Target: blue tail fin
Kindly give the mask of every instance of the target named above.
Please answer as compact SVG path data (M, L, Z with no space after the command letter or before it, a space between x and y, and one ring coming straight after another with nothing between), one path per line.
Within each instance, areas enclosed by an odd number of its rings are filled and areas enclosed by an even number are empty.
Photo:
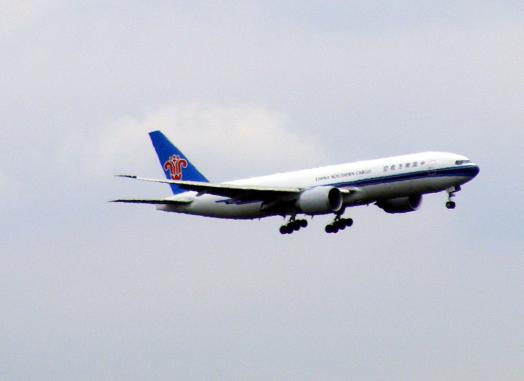
M192 181L209 182L206 177L201 174L191 163L183 153L173 145L165 135L160 131L154 131L149 133L153 145L155 149L162 167L165 173L166 178L170 180L181 180ZM174 184L170 184L173 193L177 194L185 191Z

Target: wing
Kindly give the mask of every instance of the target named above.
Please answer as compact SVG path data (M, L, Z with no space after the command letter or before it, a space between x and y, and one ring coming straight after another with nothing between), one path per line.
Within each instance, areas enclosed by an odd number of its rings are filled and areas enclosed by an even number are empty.
M167 205L185 205L191 203L191 200L180 200L160 199L118 199L110 201L112 202L125 203L144 204Z
M183 181L156 179L144 178L132 175L119 175L117 176L151 182L174 184L187 191L194 191L200 194L211 194L241 200L258 200L262 201L269 200L283 200L296 198L304 189L291 187L273 187L250 185L221 184L191 181Z

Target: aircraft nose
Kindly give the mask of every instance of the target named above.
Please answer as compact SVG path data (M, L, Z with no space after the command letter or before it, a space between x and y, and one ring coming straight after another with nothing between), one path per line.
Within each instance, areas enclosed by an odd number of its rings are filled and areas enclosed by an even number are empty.
M476 164L474 164L471 166L470 173L471 178L473 178L477 176L479 174L480 170L479 166Z

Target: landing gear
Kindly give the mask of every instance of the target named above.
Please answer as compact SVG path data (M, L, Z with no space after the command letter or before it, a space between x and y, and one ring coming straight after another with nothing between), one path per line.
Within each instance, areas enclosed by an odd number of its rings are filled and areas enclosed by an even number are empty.
M446 208L450 209L454 209L456 207L456 203L455 202L450 200L451 201L447 201L445 205L446 205Z
M445 205L447 209L455 209L456 205L456 203L451 199L455 197L455 193L461 190L460 186L455 186L457 187L453 187L447 190L448 194L448 200Z
M350 218L340 218L340 216L336 216L335 220L330 224L326 225L325 229L326 233L337 233L339 230L343 230L347 227L349 227L353 225L353 220Z
M290 234L292 233L308 226L308 224L307 220L303 219L295 219L293 216L288 222L280 227L279 230L281 234Z

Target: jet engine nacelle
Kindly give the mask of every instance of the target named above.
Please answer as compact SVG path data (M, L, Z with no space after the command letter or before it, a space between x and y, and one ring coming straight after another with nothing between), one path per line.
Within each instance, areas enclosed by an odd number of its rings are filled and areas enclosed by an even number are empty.
M383 209L386 213L403 213L415 211L418 209L421 204L422 200L422 195L413 195L406 197L400 197L383 200L377 202L376 205Z
M343 197L339 189L335 187L316 187L302 192L297 202L297 206L306 214L311 215L335 213L341 210L343 206Z

